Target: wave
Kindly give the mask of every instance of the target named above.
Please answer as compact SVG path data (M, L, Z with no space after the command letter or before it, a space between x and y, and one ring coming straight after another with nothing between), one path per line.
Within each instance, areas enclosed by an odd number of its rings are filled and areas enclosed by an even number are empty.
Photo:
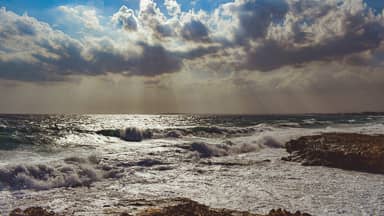
M13 190L29 189L40 190L47 190L52 188L65 187L69 187L90 186L90 184L103 178L112 176L112 171L106 172L99 166L100 160L93 156L87 158L71 157L67 158L62 162L54 165L40 164L31 165L29 164L22 164L3 167L0 167L0 190L8 189Z
M25 147L40 146L49 145L54 143L54 135L50 133L45 134L42 130L35 128L27 128L22 126L16 127L9 127L5 125L0 125L0 150L13 150L21 147Z
M122 129L105 129L97 131L96 130L96 134L112 137L117 137L127 141L138 142L144 140L142 139L147 139L152 138L153 134L151 130L144 130L134 127L128 127L130 128Z
M127 141L131 141L136 142L141 141L145 139L173 138L181 138L187 136L208 137L206 138L217 137L232 137L244 135L248 135L257 132L261 132L267 129L262 127L252 127L238 128L234 127L230 128L210 127L205 127L199 126L201 127L181 128L152 129L141 129L134 127L130 127L122 130L118 129L105 129L97 131L96 130L96 134L112 137L117 137Z
M202 158L219 157L231 155L240 154L258 151L265 148L283 148L283 144L271 137L267 136L263 136L249 143L245 142L234 143L233 141L226 141L221 144L212 144L204 142L193 142L186 145L178 145L177 147L189 150L197 154L198 158Z

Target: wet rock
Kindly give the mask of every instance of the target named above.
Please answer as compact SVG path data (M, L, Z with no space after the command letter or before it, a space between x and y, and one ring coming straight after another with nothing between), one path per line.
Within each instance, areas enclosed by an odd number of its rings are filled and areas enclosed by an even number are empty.
M136 163L137 166L149 167L157 165L161 165L164 163L160 161L155 159L145 159L143 160L142 160Z
M160 203L161 207L152 207L145 210L138 214L138 216L310 216L309 214L297 212L295 213L291 213L287 211L279 209L277 210L271 210L269 214L265 215L255 214L248 212L235 211L226 209L217 209L211 208L205 205L203 205L191 200L183 198L178 198L178 200L173 199L168 201L168 206L166 201L166 203Z
M58 216L60 215L52 211L49 211L41 207L31 207L24 210L24 211L19 208L16 209L12 211L9 215L10 216Z
M138 214L138 216L230 216L232 215L230 210L220 209L222 210L215 210L191 200L187 199L180 199L178 200L169 200L169 206L167 203L161 204L164 206L149 208ZM242 215L252 215L250 214L239 214Z
M286 149L291 155L281 159L288 161L300 162L304 165L311 166L326 166L352 170L363 171L377 173L384 173L384 135L368 135L349 133L325 133L325 134L309 136L304 136L286 143Z
M294 212L296 213L291 213L288 211L280 209L276 209L278 210L272 210L269 212L270 213L264 216L310 216L310 214L306 213L301 213L300 211Z
M116 212L111 215L130 216L134 215L139 216L311 216L308 214L299 212L293 213L280 209L276 210L272 210L266 215L256 214L248 212L237 211L225 209L219 209L211 208L205 205L203 205L189 199L183 198L170 198L172 199L150 200L125 200L123 205L127 207L129 206L134 207L121 213L117 214ZM24 210L18 209L13 210L10 214L10 216L65 216L40 207L31 207ZM103 207L107 208L111 206L105 204Z

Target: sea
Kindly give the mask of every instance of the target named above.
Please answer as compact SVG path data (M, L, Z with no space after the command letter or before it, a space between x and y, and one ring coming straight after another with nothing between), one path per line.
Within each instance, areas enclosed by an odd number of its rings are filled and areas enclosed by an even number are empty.
M288 141L302 136L333 132L344 132L370 134L384 134L384 113L357 113L350 114L261 115L196 115L190 114L128 115L0 115L0 215L8 215L12 209L40 206L68 215L113 215L131 208L129 200L151 200L184 197L215 208L223 208L260 213L266 213L273 209L282 208L294 212L298 210L315 215L384 215L384 175L317 166L303 166L299 163L283 161L281 158L288 155L283 145Z

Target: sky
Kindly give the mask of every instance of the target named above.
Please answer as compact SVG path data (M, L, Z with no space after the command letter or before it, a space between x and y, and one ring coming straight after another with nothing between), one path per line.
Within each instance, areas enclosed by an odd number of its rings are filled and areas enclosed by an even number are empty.
M320 113L384 111L384 2L380 0L163 0L60 0L44 1L0 0L0 113L204 113L237 114L308 113Z

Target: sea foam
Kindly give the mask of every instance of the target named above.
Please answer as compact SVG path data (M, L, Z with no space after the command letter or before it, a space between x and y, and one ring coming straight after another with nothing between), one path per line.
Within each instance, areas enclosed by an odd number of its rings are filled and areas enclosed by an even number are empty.
M138 142L143 140L152 138L156 139L167 138L182 138L187 136L204 137L210 138L215 137L233 137L247 135L252 134L256 132L261 132L267 128L251 127L243 127L245 128L238 127L230 128L214 127L212 126L208 127L198 126L200 127L180 128L151 129L142 129L135 127L129 127L125 129L105 129L97 131L96 130L96 134L112 137L116 137L128 141Z
M95 165L96 160L95 157L83 158L71 157L64 160L64 162L53 165L41 164L21 164L3 167L0 168L0 190L8 189L13 190L27 189L44 190L60 187L68 187L87 186L101 178L101 170L98 170Z
M203 142L193 142L187 145L179 145L178 147L192 151L198 153L199 158L219 157L231 155L240 154L258 151L265 148L282 148L283 144L271 137L267 136L262 136L252 142L243 141L235 140L228 140L220 144L214 144Z

